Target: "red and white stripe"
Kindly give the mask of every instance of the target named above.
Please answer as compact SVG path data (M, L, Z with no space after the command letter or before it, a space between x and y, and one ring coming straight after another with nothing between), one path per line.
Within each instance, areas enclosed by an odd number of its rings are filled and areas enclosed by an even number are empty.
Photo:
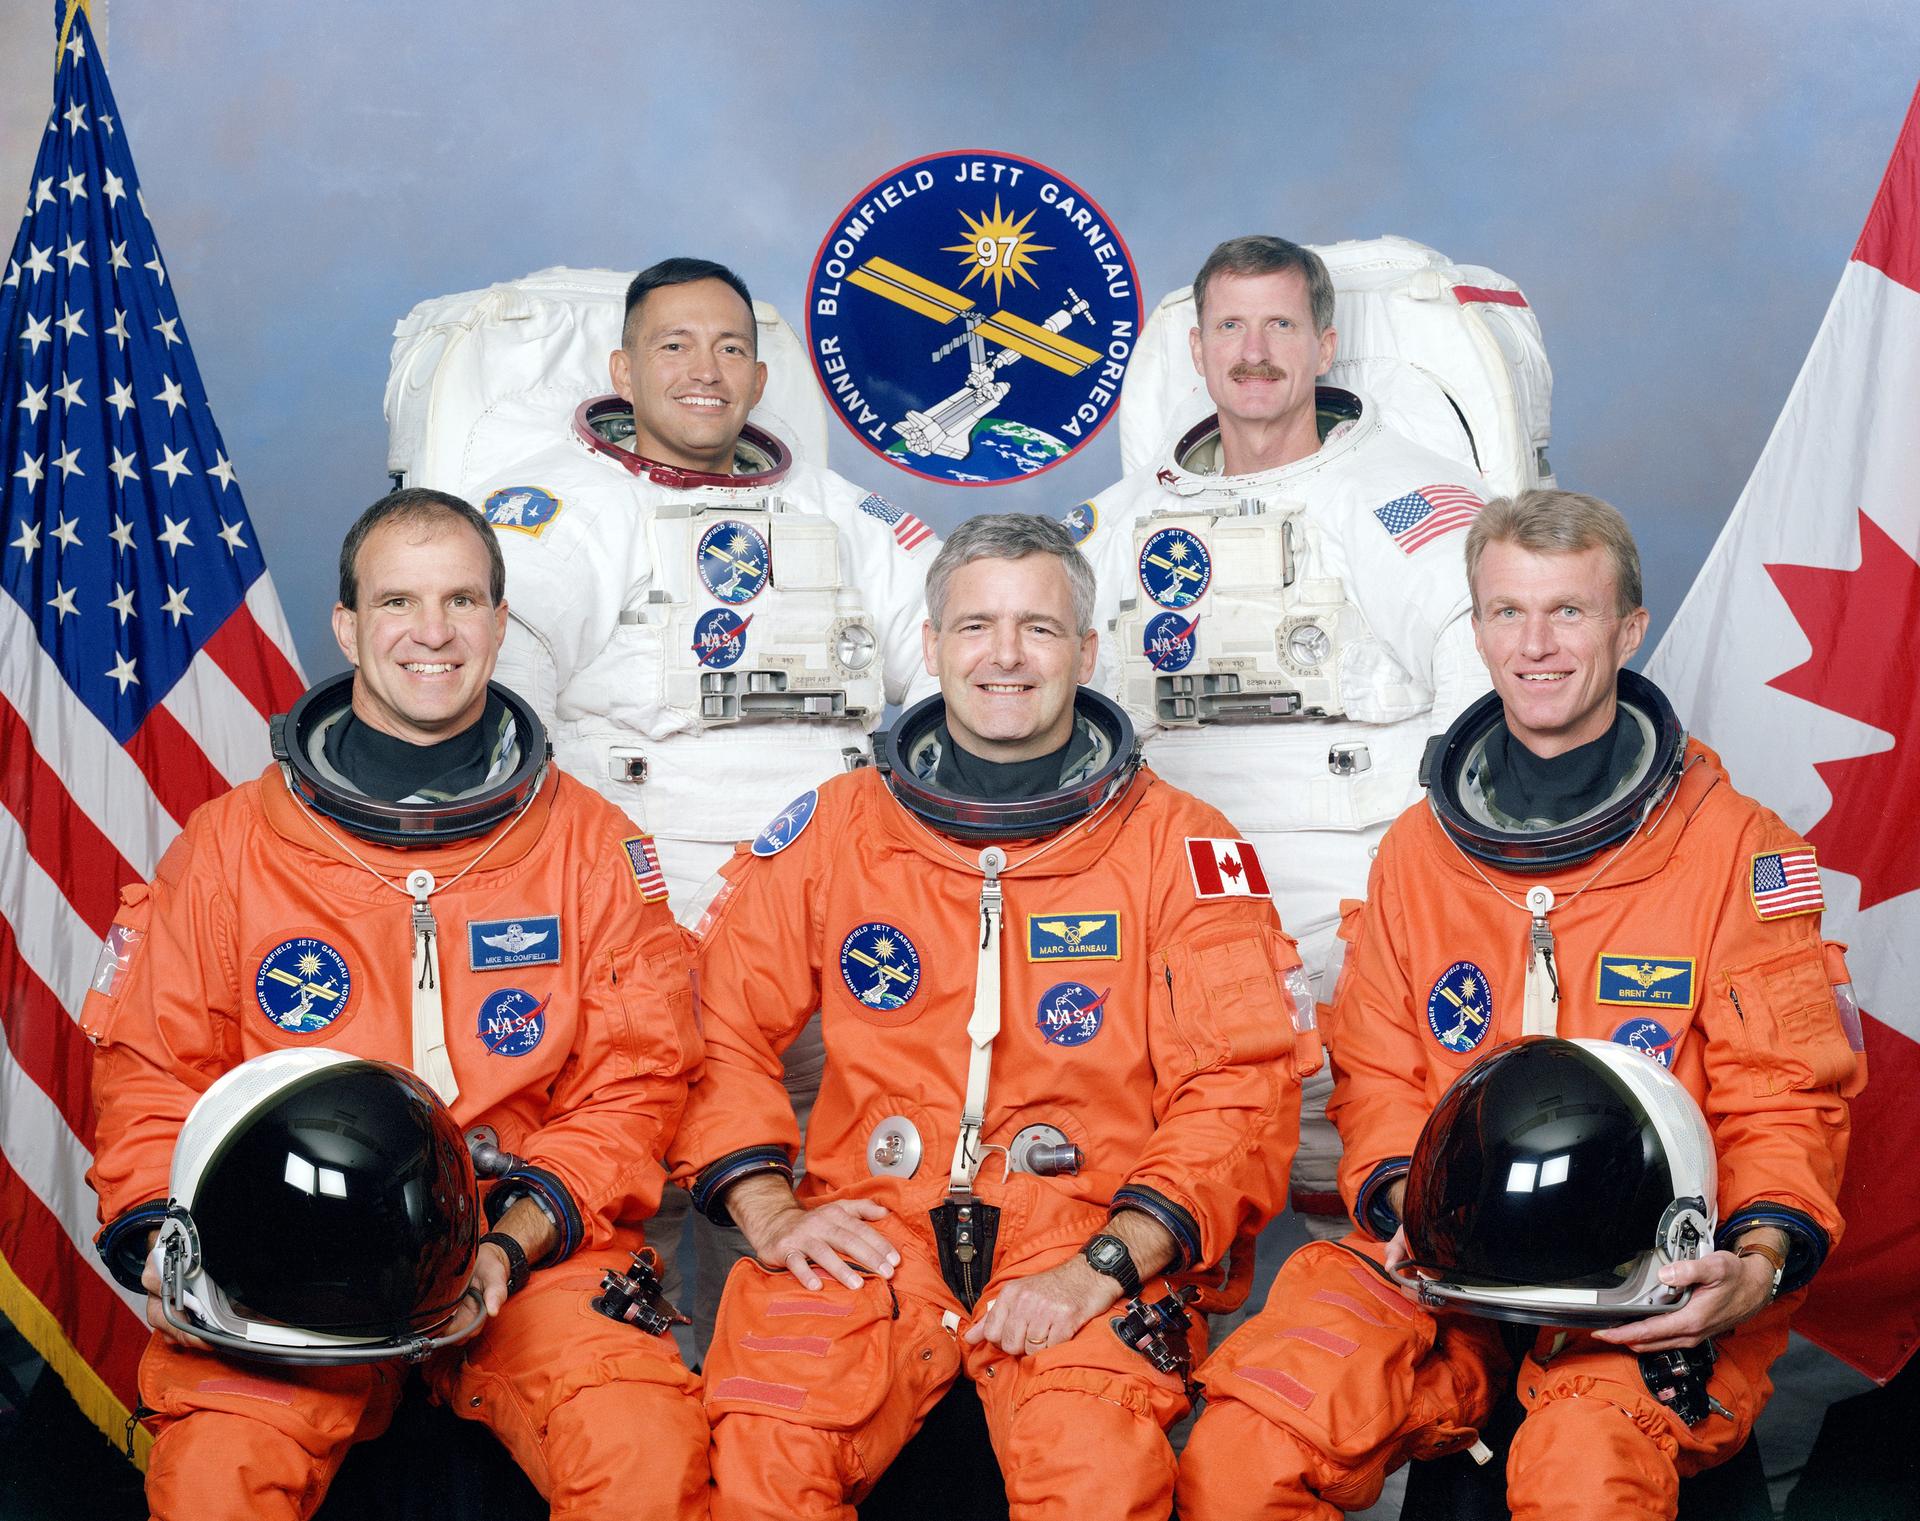
M1785 880L1783 886L1765 891L1755 889L1752 895L1755 909L1762 920L1815 911L1824 908L1824 897L1814 849L1807 848L1778 854L1778 861Z
M1245 840L1187 837L1185 844L1197 898L1205 899L1239 896L1262 898L1270 897L1270 890L1255 848Z
M912 513L903 511L899 521L893 526L892 533L904 551L913 551L933 535L933 529Z
M1417 492L1431 504L1433 511L1394 538L1408 554L1451 531L1470 526L1475 516L1484 504L1480 497L1466 488L1454 485L1428 485Z
M289 631L268 577L261 576L242 605L204 646L181 679L123 747L81 702L43 651L25 614L11 598L0 597L0 888L0 1254L77 1353L129 1409L137 1403L136 1366L147 1335L139 1300L114 1285L90 1244L98 1225L98 1201L86 1181L93 1131L90 1046L78 1020L102 940L116 912L119 886L149 876L193 808L262 770L268 758L266 716L289 707L303 687Z

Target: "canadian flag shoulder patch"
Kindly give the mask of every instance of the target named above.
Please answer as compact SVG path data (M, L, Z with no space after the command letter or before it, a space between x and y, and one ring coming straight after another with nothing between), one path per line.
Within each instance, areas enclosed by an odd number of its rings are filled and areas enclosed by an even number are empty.
M1270 889L1258 856L1252 844L1243 840L1189 837L1185 840L1189 866L1197 897L1201 900L1232 897L1271 898Z

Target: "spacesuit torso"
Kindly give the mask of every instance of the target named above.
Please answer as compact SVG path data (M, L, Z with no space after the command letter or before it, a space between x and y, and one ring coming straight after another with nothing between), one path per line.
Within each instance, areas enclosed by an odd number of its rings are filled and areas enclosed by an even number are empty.
M1275 470L1233 477L1218 474L1218 431L1210 420L1189 433L1159 467L1133 475L1077 510L1088 527L1082 545L1099 574L1096 626L1104 631L1102 687L1122 701L1145 736L1157 771L1224 808L1249 831L1361 830L1390 821L1417 793L1415 776L1424 742L1488 684L1468 626L1469 598L1458 535L1479 503L1480 487L1461 467L1384 429L1362 396L1322 386L1319 398L1325 442L1307 459Z
M828 471L795 464L775 438L749 426L737 448L735 475L717 477L652 465L624 447L632 428L622 403L607 397L583 407L566 437L518 464L483 499L507 561L511 624L497 679L524 694L551 727L558 762L667 839L727 843L749 836L787 799L867 754L867 738L888 701L906 700L919 671L924 568L938 544L918 520Z

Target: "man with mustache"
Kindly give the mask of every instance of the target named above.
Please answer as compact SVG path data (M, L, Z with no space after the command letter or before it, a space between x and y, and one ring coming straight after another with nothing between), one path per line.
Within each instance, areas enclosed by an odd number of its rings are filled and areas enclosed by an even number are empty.
M1425 743L1487 686L1473 647L1459 537L1482 502L1473 472L1386 429L1369 397L1317 383L1336 355L1333 282L1316 252L1273 236L1246 236L1219 244L1195 276L1191 352L1217 413L1165 448L1162 458L1079 508L1067 519L1100 578L1096 627L1108 631L1100 684L1126 705L1160 774L1227 811L1273 865L1274 899L1324 1003L1332 996L1343 901L1363 894L1371 852L1390 821L1418 795L1417 774ZM1324 1113L1330 1078L1325 1069L1306 1084L1291 1203L1319 1237L1347 1229L1335 1182L1339 1143Z

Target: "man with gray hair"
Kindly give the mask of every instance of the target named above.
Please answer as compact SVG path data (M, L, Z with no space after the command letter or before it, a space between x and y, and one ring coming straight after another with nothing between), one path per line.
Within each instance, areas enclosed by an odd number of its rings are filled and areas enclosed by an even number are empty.
M1093 572L1062 527L1044 517L991 515L962 524L930 569L923 653L941 692L909 709L888 734L876 767L837 777L797 798L725 869L700 931L698 975L708 1059L673 1148L675 1168L710 1218L737 1221L756 1252L730 1276L704 1378L715 1433L716 1517L847 1514L960 1376L976 1383L1015 1518L1167 1514L1174 1458L1165 1431L1190 1408L1185 1369L1205 1338L1185 1307L1230 1308L1246 1295L1246 1276L1227 1273L1227 1249L1281 1207L1302 1076L1320 1061L1309 989L1273 909L1259 854L1219 813L1144 769L1124 710L1084 684L1096 664ZM827 1070L807 1134L805 1178L792 1183L798 1132L779 1078L781 1054L816 1007L822 1014Z
M1323 1002L1331 997L1342 953L1344 901L1361 898L1371 853L1388 824L1417 794L1416 776L1425 742L1486 686L1473 650L1458 536L1482 503L1473 472L1386 429L1369 397L1317 383L1335 358L1334 291L1326 266L1313 250L1273 236L1247 236L1220 243L1196 274L1191 352L1217 413L1165 448L1164 458L1076 509L1070 518L1099 577L1096 626L1113 631L1099 684L1128 708L1157 771L1232 814L1276 867L1275 898ZM1334 1236L1347 1227L1334 1184L1339 1144L1324 1114L1328 1077L1307 1085L1291 1202L1315 1235Z

